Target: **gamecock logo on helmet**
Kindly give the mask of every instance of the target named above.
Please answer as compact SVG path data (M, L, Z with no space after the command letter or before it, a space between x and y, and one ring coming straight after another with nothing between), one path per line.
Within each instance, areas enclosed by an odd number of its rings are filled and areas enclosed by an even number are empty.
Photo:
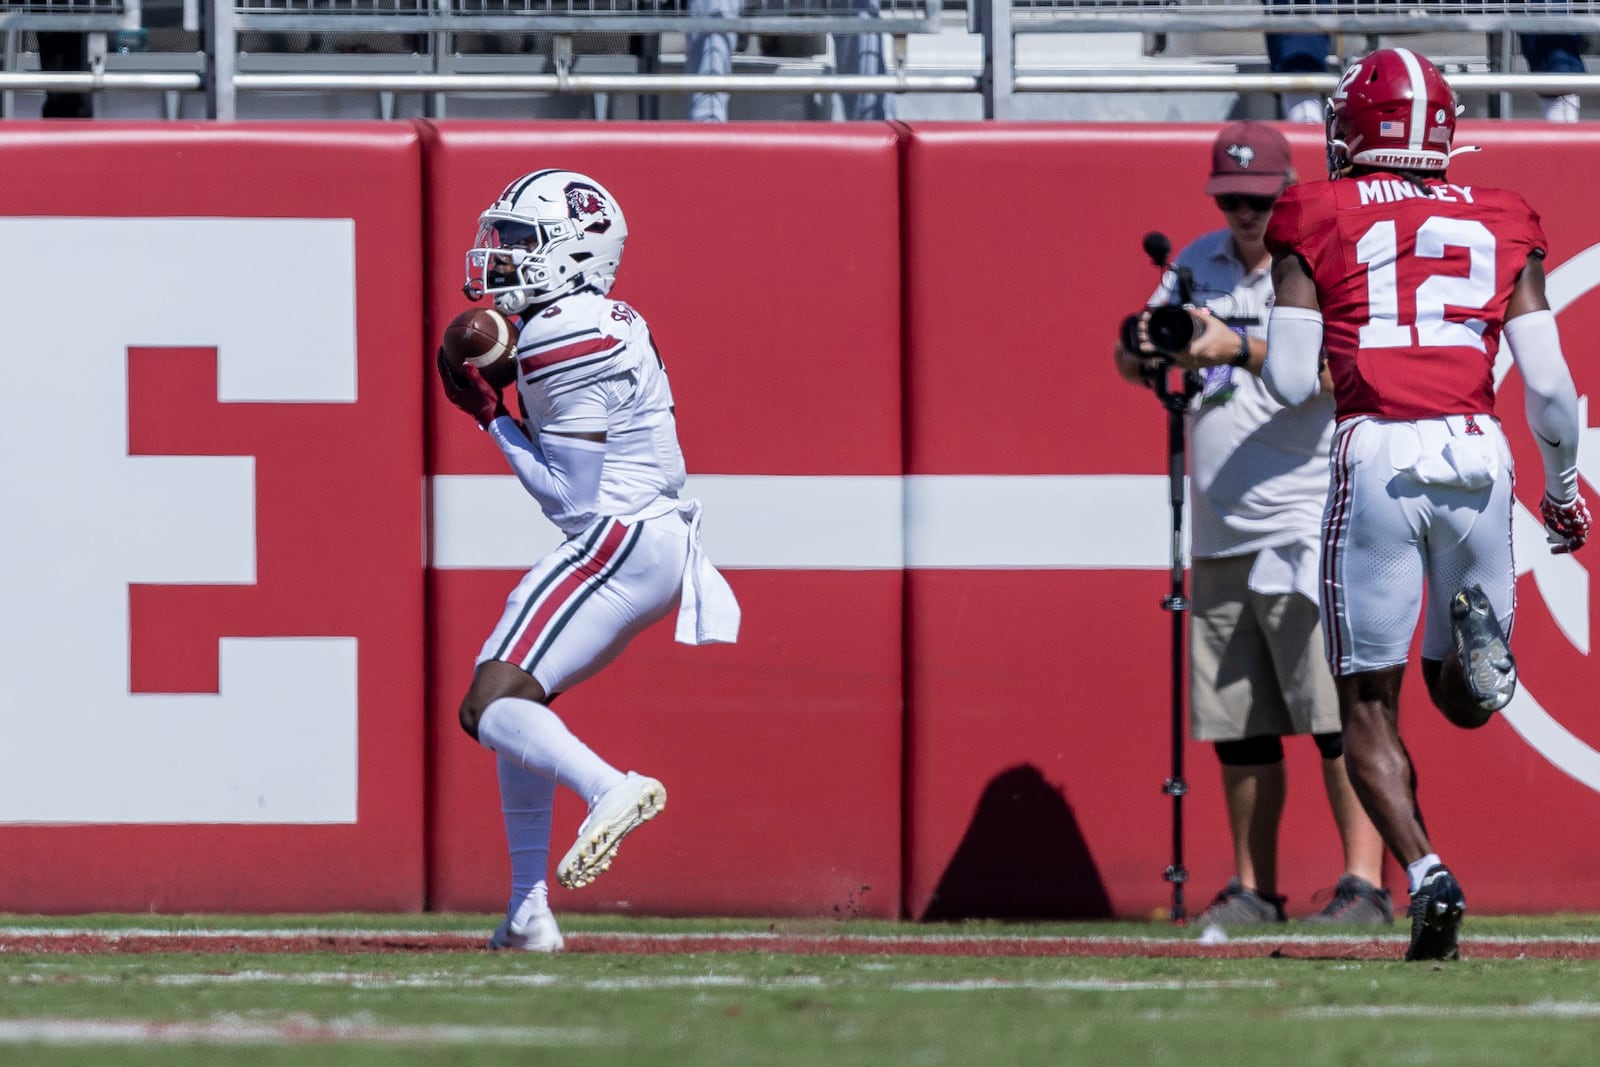
M606 198L593 186L574 182L566 186L565 192L570 215L583 232L605 233L611 225Z

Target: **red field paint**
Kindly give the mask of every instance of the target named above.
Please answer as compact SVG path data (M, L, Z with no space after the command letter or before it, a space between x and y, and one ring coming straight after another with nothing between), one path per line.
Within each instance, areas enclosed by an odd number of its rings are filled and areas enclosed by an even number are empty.
M1119 938L805 935L801 934L734 934L648 935L604 933L566 935L567 953L644 955L763 953L797 955L933 955L978 957L1179 958L1212 959L1276 958L1312 961L1400 959L1404 938L1255 939L1214 944L1159 938ZM41 932L0 934L0 954L54 955L216 953L289 954L329 953L342 955L486 952L484 937L450 933L365 934L349 933L233 933L206 934ZM1467 959L1600 959L1600 941L1569 939L1464 939L1461 952Z

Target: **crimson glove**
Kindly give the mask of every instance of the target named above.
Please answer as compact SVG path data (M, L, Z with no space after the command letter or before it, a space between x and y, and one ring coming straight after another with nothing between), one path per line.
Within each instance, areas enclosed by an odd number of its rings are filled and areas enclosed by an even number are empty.
M500 390L489 384L476 366L464 363L458 368L451 365L441 347L436 358L436 365L444 392L450 403L475 419L480 428L486 428L498 416L508 414Z
M1590 513L1581 495L1566 503L1557 503L1547 495L1540 500L1540 513L1554 554L1563 554L1576 551L1586 543L1590 525Z

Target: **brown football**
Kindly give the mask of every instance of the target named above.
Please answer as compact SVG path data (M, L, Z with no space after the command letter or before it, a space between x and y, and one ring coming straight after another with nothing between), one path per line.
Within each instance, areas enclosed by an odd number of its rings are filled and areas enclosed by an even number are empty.
M456 366L469 362L477 367L492 385L503 389L513 383L517 377L515 353L519 329L507 315L491 307L475 307L466 309L454 317L443 331L442 345L447 359Z

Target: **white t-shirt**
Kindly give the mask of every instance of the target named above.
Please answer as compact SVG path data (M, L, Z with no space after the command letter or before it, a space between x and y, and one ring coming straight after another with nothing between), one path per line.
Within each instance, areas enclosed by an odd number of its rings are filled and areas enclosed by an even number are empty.
M1187 424L1193 555L1198 558L1227 557L1296 544L1317 545L1328 487L1328 460L1332 437L1334 408L1332 396L1320 393L1300 408L1286 409L1269 395L1260 378L1239 367L1211 368L1203 395L1195 399ZM1249 319L1247 334L1265 341L1273 293L1269 268L1249 272L1234 252L1230 231L1225 228L1202 236L1180 251L1175 262L1193 269L1196 300L1228 320ZM1172 289L1165 282L1152 298L1152 304L1168 303Z

